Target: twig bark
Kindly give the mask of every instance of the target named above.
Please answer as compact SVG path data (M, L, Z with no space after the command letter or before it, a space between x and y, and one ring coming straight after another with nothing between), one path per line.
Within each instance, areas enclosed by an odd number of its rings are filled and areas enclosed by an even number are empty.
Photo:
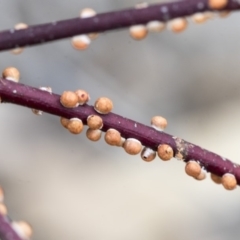
M21 30L15 30L13 29L0 32L0 51L11 49L19 47L35 45L70 37L81 34L96 32L101 32L129 27L129 26L137 24L145 24L152 20L159 20L165 22L178 17L188 16L198 12L211 11L213 10L208 6L208 0L190 0L188 1L180 1L150 5L148 7L140 9L133 8L129 9L99 14L93 17L83 19L79 18L53 22L45 24L30 26L29 28ZM223 10L240 10L240 1L230 0Z
M104 132L110 128L113 128L119 131L124 138L134 138L139 140L143 145L156 150L159 144L168 144L173 148L175 157L180 160L186 161L193 160L199 161L201 165L205 167L206 170L216 175L221 176L227 173L232 173L236 178L239 185L240 183L240 167L238 164L234 163L227 159L182 139L163 132L159 132L150 127L126 118L113 113L110 113L106 115L100 115L102 117L104 125L102 129ZM85 125L86 123L87 117L92 114L99 115L94 109L93 106L87 105L80 106L76 108L70 109L63 107L60 102L60 95L50 93L22 84L17 83L0 78L0 95L2 102L11 103L40 110L55 115L70 119L75 117L81 119Z

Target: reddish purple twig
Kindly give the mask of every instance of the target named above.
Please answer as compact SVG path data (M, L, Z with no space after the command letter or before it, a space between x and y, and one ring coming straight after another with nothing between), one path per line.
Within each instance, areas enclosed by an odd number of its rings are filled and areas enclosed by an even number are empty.
M11 222L8 218L7 216L4 216L0 214L0 239L3 240L22 240L22 238L20 238L16 232L15 232L11 226Z
M161 132L157 131L153 128L123 117L113 113L110 113L106 115L101 115L104 123L103 131L113 128L119 131L124 138L134 138L139 140L143 145L156 150L159 144L168 144L173 148L175 157L184 161L195 160L199 161L201 165L205 167L206 170L216 175L221 176L226 173L232 173L236 178L239 185L240 183L240 167L238 164L234 163L229 160L195 145L185 141L183 139ZM70 119L75 117L81 119L85 125L87 117L92 114L99 115L94 109L93 107L86 104L73 109L69 109L62 106L59 101L60 96L56 94L52 94L23 84L16 83L0 78L0 95L3 103L4 102L12 103L30 108L38 109L48 113Z
M133 8L129 9L105 13L99 14L94 17L82 19L81 18L77 18L44 24L31 26L27 29L14 31L13 29L0 32L0 50L6 50L18 47L28 46L46 43L52 41L70 37L81 34L96 32L101 32L123 28L138 24L145 24L152 20L158 20L166 22L167 21L174 18L192 15L197 12L212 11L207 4L208 0L191 0L187 1L179 1L168 3L164 3L152 5L146 8L138 9ZM240 5L239 1L229 0L228 4L223 10L236 10L240 9Z

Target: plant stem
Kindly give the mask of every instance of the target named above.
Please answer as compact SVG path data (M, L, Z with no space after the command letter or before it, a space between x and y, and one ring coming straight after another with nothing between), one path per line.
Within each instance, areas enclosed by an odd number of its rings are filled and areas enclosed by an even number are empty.
M209 0L190 0L188 1L180 1L150 5L148 7L139 9L134 8L123 10L99 14L93 17L83 19L77 18L55 22L33 26L29 26L29 28L21 30L15 30L13 29L0 32L0 50L6 50L18 47L28 46L45 43L82 34L97 32L101 32L123 28L138 24L145 24L152 20L159 20L165 22L178 17L188 16L198 12L212 11L207 4ZM240 9L240 1L229 0L228 4L223 10L236 10Z
M11 226L11 222L10 221L7 217L0 214L0 239L3 240L22 240L13 229Z
M234 163L229 160L186 141L163 132L159 132L150 127L126 118L113 113L110 113L106 115L101 115L96 112L93 107L88 104L71 109L63 107L60 102L60 95L50 93L22 84L17 83L0 78L0 94L2 102L12 103L30 108L41 110L48 113L70 119L71 118L78 118L82 120L84 124L86 124L87 116L94 114L102 117L104 125L101 131L106 131L110 128L114 128L120 132L122 137L127 138L134 138L139 140L143 145L156 150L159 144L168 144L173 148L175 157L186 162L190 160L197 160L208 171L216 175L221 176L226 173L232 173L236 178L239 185L240 183L240 167L238 164Z

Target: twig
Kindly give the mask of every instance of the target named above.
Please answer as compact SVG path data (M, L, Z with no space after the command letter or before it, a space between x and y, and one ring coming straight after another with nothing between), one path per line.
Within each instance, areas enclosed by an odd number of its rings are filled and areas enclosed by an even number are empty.
M93 17L83 19L77 18L44 24L32 26L22 30L15 30L13 29L0 32L0 51L19 47L35 45L70 37L81 34L96 32L101 32L123 28L138 24L145 24L152 20L159 20L165 22L178 17L188 16L198 12L212 11L207 4L209 0L191 0L187 1L180 1L151 5L145 8L138 9L134 8L123 10L99 14ZM236 10L240 9L240 1L230 0L223 10Z
M3 240L22 240L22 238L20 238L16 232L15 232L11 226L11 223L7 216L4 216L0 214L0 239Z
M180 138L161 132L157 131L151 127L142 124L110 112L108 115L101 115L104 123L102 130L105 131L111 128L118 130L124 138L134 138L139 140L143 145L156 150L159 144L168 144L174 149L174 156L178 159L185 161L194 160L199 161L201 165L205 167L206 170L216 175L221 176L227 173L232 173L236 178L239 185L240 183L240 167L238 164L234 163L229 160L186 141ZM92 114L99 115L94 109L93 106L85 105L72 109L64 108L60 103L60 96L56 94L52 94L26 85L17 83L0 78L0 94L2 102L12 103L30 108L38 109L48 113L70 119L75 117L81 119L85 125L86 123L87 117Z

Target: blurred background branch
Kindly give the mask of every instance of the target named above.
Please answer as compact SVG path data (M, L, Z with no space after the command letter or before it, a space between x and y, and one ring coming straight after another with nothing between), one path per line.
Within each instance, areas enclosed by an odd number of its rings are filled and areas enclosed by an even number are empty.
M47 24L43 24L32 26L28 26L26 29L22 29L17 31L13 29L7 30L0 32L0 50L7 50L20 47L46 43L50 41L66 38L81 34L109 31L132 26L132 25L145 24L153 20L157 20L165 22L175 18L190 16L196 13L210 11L214 10L227 11L239 10L240 6L240 2L233 0L193 0L189 1L177 1L166 3L152 4L154 5L143 4L137 7L129 9L97 14L96 16L85 18L76 18L67 20L55 21Z

